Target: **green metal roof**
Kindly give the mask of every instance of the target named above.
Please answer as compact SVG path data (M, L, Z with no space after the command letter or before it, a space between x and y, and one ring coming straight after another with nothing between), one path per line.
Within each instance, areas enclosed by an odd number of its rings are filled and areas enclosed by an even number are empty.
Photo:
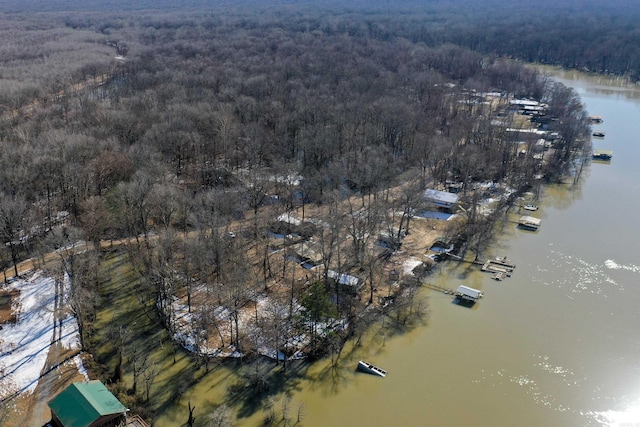
M126 412L127 408L108 390L102 382L98 381L73 383L49 402L49 407L58 419L62 422L65 427L86 427L102 416L117 414Z

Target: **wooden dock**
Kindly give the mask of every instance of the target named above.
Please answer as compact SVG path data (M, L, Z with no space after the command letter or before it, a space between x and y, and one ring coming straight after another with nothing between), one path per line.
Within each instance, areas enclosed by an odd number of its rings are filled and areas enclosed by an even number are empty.
M443 287L429 283L424 283L423 286L427 287L430 289L438 291L448 295L454 295L455 293L453 289Z
M512 273L516 267L514 264L510 263L510 261L505 258L501 259L491 259L486 261L483 265L481 269L483 271L494 273L502 273L506 276L510 276L510 273Z

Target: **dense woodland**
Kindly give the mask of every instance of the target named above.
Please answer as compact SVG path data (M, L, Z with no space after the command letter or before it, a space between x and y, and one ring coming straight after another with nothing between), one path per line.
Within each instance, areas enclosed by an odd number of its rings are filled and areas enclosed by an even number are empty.
M228 313L230 336L220 334L221 346L257 353L257 334L265 346L285 350L301 319L313 338L310 355L321 356L354 332L381 279L385 260L373 243L381 232L401 242L425 188L442 188L451 181L462 184L461 198L467 210L463 226L449 232L463 243L462 250L479 257L490 242L494 226L514 201L506 195L525 191L540 177L553 181L575 172L588 149L588 118L575 92L504 56L540 61L632 75L614 55L597 61L575 41L565 47L556 40L570 40L572 25L563 25L557 39L545 30L527 32L520 37L503 37L517 21L498 19L480 31L475 17L454 14L439 3L430 3L429 18L418 14L289 6L252 13L241 7L199 10L166 10L122 13L76 11L2 15L0 58L0 195L0 236L5 243L1 261L9 268L25 257L44 256L58 248L60 274L65 273L72 283L71 307L79 319L84 347L90 351L95 344L92 323L108 297L100 293L99 265L109 248L125 249L133 270L142 278L141 301L159 313L168 329L176 329L171 300L186 296L191 310L191 298L206 288L208 299L193 307L198 330L213 331L222 328L210 314L218 306ZM299 284L296 263L280 256L274 261L271 233L294 236L295 243L312 238L322 254L322 280ZM559 134L543 163L531 155L518 155L518 135L505 130L523 123ZM240 311L261 292L276 288L288 291L270 304L270 317L257 322L258 332L241 329ZM509 98L535 99L548 105L546 117L535 124L509 110ZM328 281L330 269L360 274L367 284L362 295L350 295ZM402 323L421 310L409 283L400 294L392 316ZM491 215L480 215L480 183L499 183L501 200ZM349 328L338 334L316 336L316 326L327 319L348 319ZM302 226L274 225L274 218L295 210L302 219ZM122 376L123 348L119 347L120 358L113 380ZM627 67L633 68L634 52L627 51ZM548 41L558 48L554 55L543 47ZM195 339L195 352L208 339ZM615 32L601 36L616 41ZM294 310L294 298L302 308Z

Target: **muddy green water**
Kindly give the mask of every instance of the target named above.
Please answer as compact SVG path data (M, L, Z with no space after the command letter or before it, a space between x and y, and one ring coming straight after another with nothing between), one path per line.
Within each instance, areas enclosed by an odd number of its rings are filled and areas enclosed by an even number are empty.
M485 291L485 297L471 309L453 305L450 296L427 290L430 312L426 325L404 336L384 341L374 338L370 347L357 349L338 372L328 372L326 363L313 366L310 373L320 380L300 382L292 396L291 413L293 419L299 405L304 405L303 426L576 426L640 426L640 227L636 218L640 208L640 92L615 84L571 74L557 76L578 91L590 114L603 116L604 123L595 127L606 131L605 139L594 141L595 148L614 150L611 164L591 164L577 187L561 186L543 189L538 203L542 208L533 215L542 218L542 228L536 233L521 231L510 225L494 248L491 256L507 256L518 266L513 276L500 283L468 266L443 265L429 280L451 288L463 283ZM384 379L354 372L358 358L366 359L390 371ZM221 371L219 380L204 390L191 390L185 397L215 402L225 373ZM260 426L263 413L239 420L240 426ZM161 427L175 424L164 417L156 424Z

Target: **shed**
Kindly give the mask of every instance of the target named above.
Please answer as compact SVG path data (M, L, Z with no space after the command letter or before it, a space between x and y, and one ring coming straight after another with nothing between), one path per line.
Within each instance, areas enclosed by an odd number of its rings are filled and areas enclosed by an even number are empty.
M427 189L424 193L424 198L426 203L430 204L440 209L451 211L455 208L460 197L456 194L444 191L440 191L432 189Z
M483 291L475 289L464 285L460 285L456 290L455 295L460 298L475 301L483 296Z
M52 413L51 425L58 427L113 427L126 424L126 414L128 410L105 386L102 382L101 381L77 382L70 385L48 403Z

